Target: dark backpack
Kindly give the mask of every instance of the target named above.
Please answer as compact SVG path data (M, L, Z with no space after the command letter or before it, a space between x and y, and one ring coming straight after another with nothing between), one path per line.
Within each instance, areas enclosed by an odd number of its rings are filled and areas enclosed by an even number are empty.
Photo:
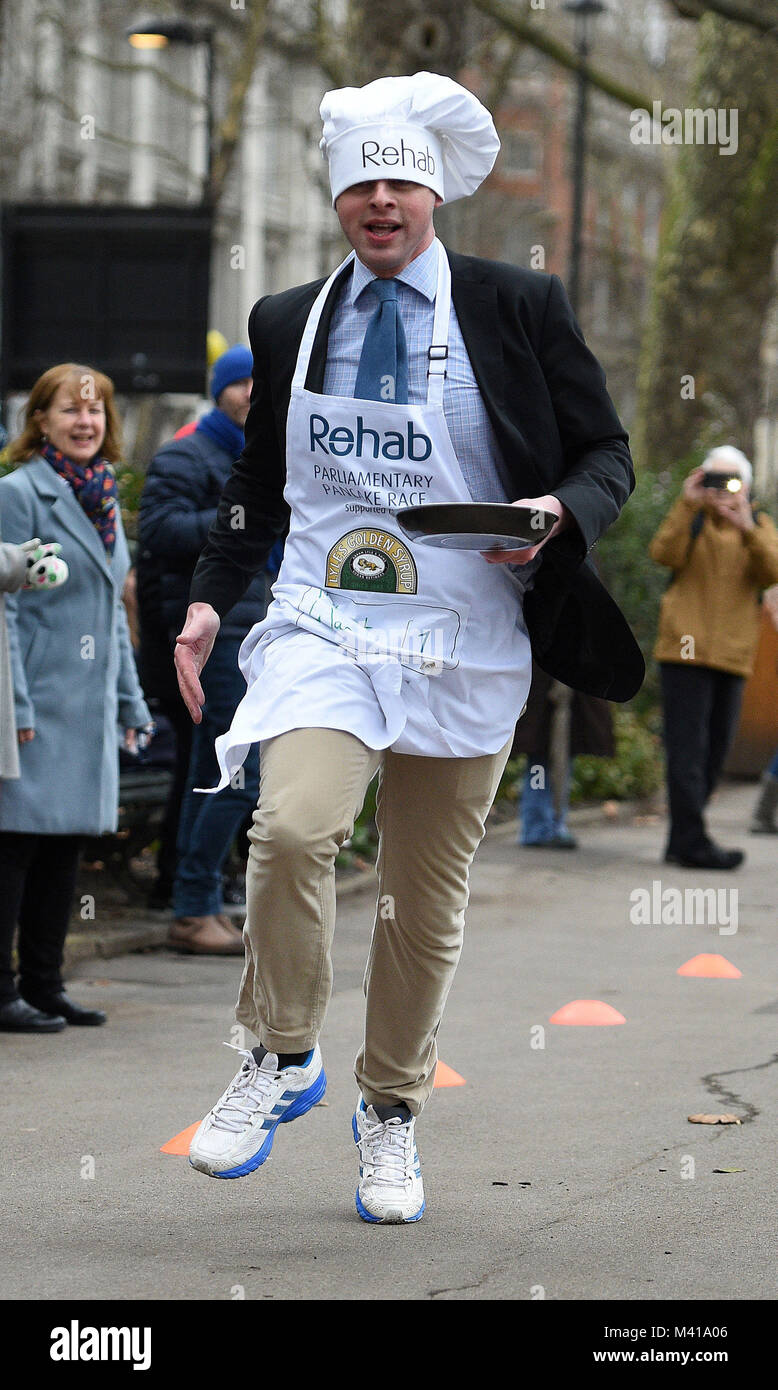
M704 509L700 509L693 518L690 525L690 535L686 555L684 561L684 566L688 564L694 544L702 529L705 514ZM673 570L668 579L666 588L669 588L675 580L679 571Z

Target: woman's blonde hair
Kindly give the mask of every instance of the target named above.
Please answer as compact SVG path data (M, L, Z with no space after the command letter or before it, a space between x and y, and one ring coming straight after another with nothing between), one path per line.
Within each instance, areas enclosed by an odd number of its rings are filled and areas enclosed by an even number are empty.
M90 400L101 399L104 405L106 426L104 439L99 454L112 464L121 459L121 425L115 404L113 383L106 375L88 366L71 363L64 363L53 366L41 375L32 387L25 409L23 431L7 447L7 457L13 462L27 462L39 451L44 441L42 429L36 417L37 412L46 412L61 385L71 385L74 399Z

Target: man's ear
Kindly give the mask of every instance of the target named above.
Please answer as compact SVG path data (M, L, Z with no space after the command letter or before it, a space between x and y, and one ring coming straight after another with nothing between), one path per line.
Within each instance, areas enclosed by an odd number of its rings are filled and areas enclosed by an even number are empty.
M443 198L436 194L435 197L435 201L434 206L436 209L443 204Z

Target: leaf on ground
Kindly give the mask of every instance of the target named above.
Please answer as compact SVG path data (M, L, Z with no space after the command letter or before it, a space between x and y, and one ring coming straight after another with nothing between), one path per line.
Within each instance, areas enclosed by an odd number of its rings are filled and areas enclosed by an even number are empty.
M702 1114L690 1115L687 1117L689 1122L701 1124L741 1124L742 1122L740 1118L734 1114L728 1113L722 1114Z

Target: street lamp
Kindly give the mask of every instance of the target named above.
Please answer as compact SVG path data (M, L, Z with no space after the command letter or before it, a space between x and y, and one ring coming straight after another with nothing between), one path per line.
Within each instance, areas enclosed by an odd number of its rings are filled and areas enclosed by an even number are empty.
M138 49L160 49L172 43L182 43L190 45L205 45L206 63L206 165L202 201L208 204L210 196L213 161L214 85L214 24L206 20L191 20L180 18L167 19L154 17L142 19L125 29L125 34L132 46Z
M585 144L588 86L586 63L590 50L590 27L594 19L608 7L599 0L566 0L562 8L573 14L575 23L575 48L579 64L577 76L577 99L573 127L573 193L569 271L567 286L569 298L576 316L580 309L580 280L584 186ZM570 769L570 749L572 689L557 680L553 680L548 696L552 706L549 736L549 766L554 809L557 818L561 819L567 806Z
M573 195L568 293L574 312L578 314L580 307L580 279L584 186L585 142L588 89L588 75L586 69L586 61L590 52L591 27L595 18L608 8L601 0L566 0L562 8L573 14L575 22L575 48L579 63L577 78L577 100L573 128Z

